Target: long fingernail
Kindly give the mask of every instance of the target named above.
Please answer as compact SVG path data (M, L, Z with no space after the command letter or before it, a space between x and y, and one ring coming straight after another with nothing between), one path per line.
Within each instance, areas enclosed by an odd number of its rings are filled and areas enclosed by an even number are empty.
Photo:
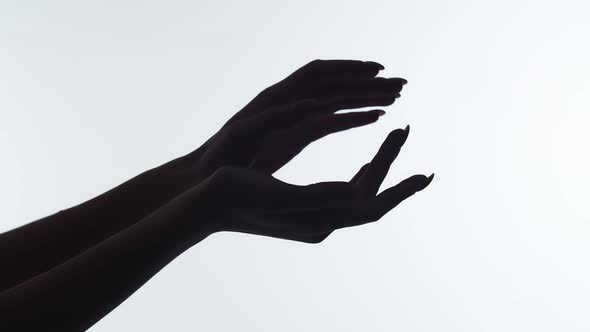
M402 146L405 142L406 141L409 134L409 124L404 130L404 131L403 135L401 139L400 146Z
M380 70L384 70L385 68L384 66L379 63L378 63L374 61L365 61L365 63L369 63L375 65L377 65L379 69Z
M434 173L433 173L428 177L427 178L426 182L425 187L429 185L432 181L434 177Z
M405 79L401 78L399 79L401 80L403 85L407 84L409 82Z
M432 181L434 177L434 173L427 177L426 179L419 187L417 191L420 191L426 188Z
M381 109L377 110L377 112L379 116L380 117L386 114L387 113L383 110L379 110Z

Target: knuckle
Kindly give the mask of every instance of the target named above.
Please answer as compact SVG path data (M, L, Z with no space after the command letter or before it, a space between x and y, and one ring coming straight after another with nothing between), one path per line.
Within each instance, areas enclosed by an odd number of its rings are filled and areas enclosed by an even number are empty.
M323 61L320 59L315 59L311 61L306 65L311 68L315 68L319 67L322 63Z
M257 98L265 99L266 98L273 94L274 90L276 90L276 89L275 85L271 86L270 86L261 91L257 96Z
M241 143L244 136L247 136L249 130L252 126L255 120L252 119L243 119L232 124L225 128L222 134L222 140L226 142L231 142L237 144Z
M314 59L301 68L303 72L309 73L307 72L312 72L320 68L323 63L323 61L319 59Z

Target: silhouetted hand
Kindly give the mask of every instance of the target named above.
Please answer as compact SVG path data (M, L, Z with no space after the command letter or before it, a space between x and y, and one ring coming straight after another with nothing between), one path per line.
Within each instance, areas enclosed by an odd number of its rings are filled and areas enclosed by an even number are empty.
M397 156L409 133L409 126L404 130L398 129L390 133L371 162L363 166L350 182L325 182L304 186L292 185L276 179L269 175L251 169L227 166L219 168L210 178L203 182L207 205L211 210L214 231L235 231L312 243L322 242L334 229L358 225L378 220L402 201L426 187L434 176L415 175L378 194L379 189L393 161Z
M289 104L304 99L310 98L325 101L331 101L343 104L344 108L356 108L368 106L382 106L391 105L401 90L402 85L406 83L405 79L398 78L388 79L375 77L384 67L380 64L371 61L345 60L314 60L300 68L281 81L265 89L226 123L223 127L256 114L261 110L272 106Z
M198 179L203 179L222 166L237 166L248 167L271 174L278 170L310 143L332 133L369 124L376 121L385 111L354 112L335 114L338 110L351 109L372 106L386 106L394 102L406 81L401 78L385 78L375 77L382 67L379 63L350 60L315 60L302 67L283 80L266 89L235 115L212 137L198 149L184 157L185 161L190 164L190 170Z

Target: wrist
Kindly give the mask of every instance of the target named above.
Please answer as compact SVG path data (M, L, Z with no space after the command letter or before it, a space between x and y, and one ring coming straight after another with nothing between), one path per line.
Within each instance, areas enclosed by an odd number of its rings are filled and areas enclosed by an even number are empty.
M209 196L206 192L204 186L199 184L190 188L180 195L166 204L164 208L172 213L176 214L174 227L176 234L174 235L181 244L187 249L201 241L210 235L219 231L215 223L215 219L214 210L209 202Z

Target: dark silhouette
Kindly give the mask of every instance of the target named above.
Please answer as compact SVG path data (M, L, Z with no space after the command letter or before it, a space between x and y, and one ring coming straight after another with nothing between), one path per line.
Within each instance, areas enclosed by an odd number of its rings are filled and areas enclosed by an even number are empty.
M0 235L0 331L85 331L116 307L177 256L214 232L235 231L311 243L321 242L336 229L376 221L402 201L427 186L434 176L415 175L378 194L379 187L409 134L409 128L391 131L374 157L348 182L324 182L303 186L288 184L271 176L311 142L329 134L375 122L385 111L376 110L335 114L338 110L392 105L406 82L403 78L376 78L382 67L379 63L347 60L314 60L283 80L264 90L234 116L214 135L195 151L147 171L88 201L12 230Z

